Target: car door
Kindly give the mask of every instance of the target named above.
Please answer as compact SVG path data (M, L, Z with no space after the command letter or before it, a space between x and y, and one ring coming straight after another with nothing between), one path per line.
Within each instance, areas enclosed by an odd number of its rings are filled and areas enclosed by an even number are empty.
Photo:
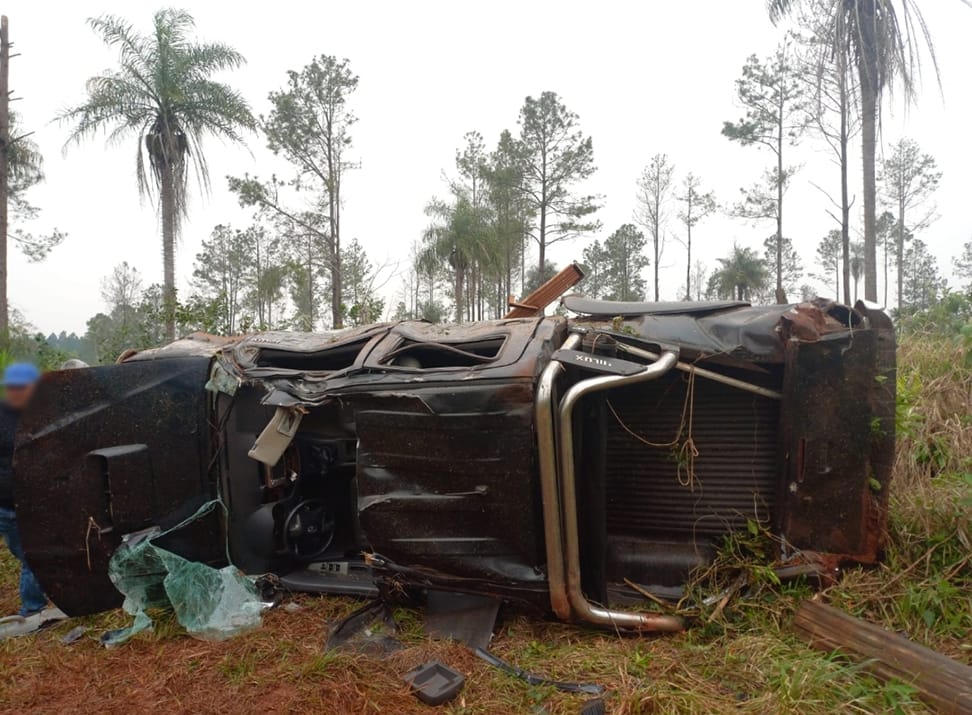
M110 557L125 535L155 527L165 530L191 515L215 493L210 472L213 439L209 416L210 394L204 389L210 370L209 357L182 357L130 362L117 365L52 372L45 375L19 426L14 460L16 509L20 531L29 563L51 600L72 617L116 607L123 600L106 573ZM165 537L166 547L196 561L218 562L225 554L219 517L215 512Z

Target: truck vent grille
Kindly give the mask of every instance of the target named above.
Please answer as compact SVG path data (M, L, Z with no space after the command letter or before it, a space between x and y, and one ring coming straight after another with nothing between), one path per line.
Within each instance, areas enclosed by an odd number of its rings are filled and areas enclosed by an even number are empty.
M651 447L629 435L608 410L607 467L607 521L609 534L654 538L686 538L701 540L745 527L748 519L769 520L773 512L779 467L778 446L779 402L700 378L695 379L692 438L699 455L695 458L694 487L687 485L688 475L677 447ZM654 382L608 393L611 406L629 429L654 443L669 443L679 431L689 380L684 373L672 373ZM683 463L680 484L679 461Z

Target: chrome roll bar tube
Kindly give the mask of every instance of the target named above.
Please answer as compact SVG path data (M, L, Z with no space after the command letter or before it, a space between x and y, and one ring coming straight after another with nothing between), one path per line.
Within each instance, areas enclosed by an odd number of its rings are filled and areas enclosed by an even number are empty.
M573 436L573 409L584 396L597 392L653 380L670 371L677 363L677 356L671 352L663 352L656 361L648 365L641 372L626 376L608 375L589 378L572 385L560 402L556 423L559 482L559 499L561 512L563 541L563 562L555 568L551 552L552 523L548 522L547 515L553 505L548 503L549 486L543 490L545 529L547 536L548 574L551 584L551 599L555 612L560 616L559 587L565 571L567 596L572 616L591 623L621 629L645 631L679 631L684 629L684 621L677 616L619 611L600 607L590 602L582 592L576 481ZM538 435L542 443L544 438L538 422ZM552 362L543 376L556 364L563 370L562 366ZM555 549L561 550L559 533ZM541 456L541 482L544 482ZM550 574L555 571L558 583ZM540 400L538 396L538 417ZM555 598L555 586L558 592Z
M563 536L557 466L557 442L555 430L554 409L557 380L565 371L564 365L552 359L542 373L538 384L535 405L535 426L538 444L538 462L540 479L549 593L552 610L561 619L570 620L572 614L566 588L564 565ZM561 347L574 350L582 339L581 334L571 333Z

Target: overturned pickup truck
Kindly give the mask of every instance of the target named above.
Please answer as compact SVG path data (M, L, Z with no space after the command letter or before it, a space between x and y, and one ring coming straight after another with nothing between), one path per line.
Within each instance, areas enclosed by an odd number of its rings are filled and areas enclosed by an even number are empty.
M895 338L889 318L878 310L827 303L758 307L739 302L681 303L615 303L568 295L562 303L572 317L533 317L467 324L386 323L331 333L266 333L231 339L200 335L127 357L121 364L47 374L22 426L14 463L22 535L30 563L53 601L71 616L116 607L122 599L107 576L108 558L128 534L179 524L210 499L225 507L161 537L161 547L213 566L230 562L249 574L274 573L289 590L370 596L386 586L486 594L539 607L563 619L634 630L674 630L681 624L673 617L625 610L640 591L673 589L712 557L721 537L756 520L776 534L782 561L834 569L844 562L874 562L881 554L894 443Z

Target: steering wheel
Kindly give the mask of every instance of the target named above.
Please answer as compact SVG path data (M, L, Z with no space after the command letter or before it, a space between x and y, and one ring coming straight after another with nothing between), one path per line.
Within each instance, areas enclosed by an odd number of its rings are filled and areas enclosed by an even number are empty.
M283 537L288 550L296 557L302 560L311 560L320 556L328 549L334 539L335 525L334 517L321 499L306 499L298 503L290 510L283 524Z

